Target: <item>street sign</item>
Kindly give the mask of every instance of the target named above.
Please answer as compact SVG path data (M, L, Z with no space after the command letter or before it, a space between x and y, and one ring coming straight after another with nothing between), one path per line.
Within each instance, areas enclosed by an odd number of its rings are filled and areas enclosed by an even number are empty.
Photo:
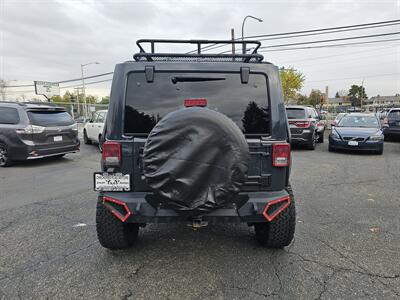
M47 98L51 98L53 96L61 94L60 93L59 83L46 82L42 81L34 81L35 89L35 93L38 95L43 95Z

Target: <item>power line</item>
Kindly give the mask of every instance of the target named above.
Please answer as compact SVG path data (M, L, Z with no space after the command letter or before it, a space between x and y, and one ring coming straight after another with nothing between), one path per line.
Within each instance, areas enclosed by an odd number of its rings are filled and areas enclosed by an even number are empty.
M105 73L89 76L84 77L84 79L88 79L100 77L108 75L112 75L114 73L112 72L108 72L106 73ZM81 81L82 79L82 77L74 79L60 81L54 82L57 83L64 83L76 81Z
M351 30L361 30L365 28L359 28L357 27L362 27L378 25L389 26L394 25L399 25L391 23L396 23L400 22L400 18L395 20L383 21L379 22L367 23L351 25L343 26L315 29L298 31L278 33L266 34L260 35L246 36L245 39L257 38L264 37L272 37L292 35L312 33L318 32L329 33L334 33L332 32L323 32L325 31L340 30L347 31L342 29L356 28ZM214 44L213 45L209 45L200 49L203 50L207 49L209 50L215 49L227 46L228 45L218 45ZM193 50L187 53L192 53L198 50ZM241 38L238 38L234 40L241 40ZM391 25L382 25L384 24L389 24ZM376 26L374 27L380 27ZM337 31L335 32L341 32Z
M112 81L112 79L105 79L107 80L103 80L91 82L85 83L85 85L88 85L100 83ZM75 85L72 85L60 87L60 89L64 89L72 87L77 87L82 85L77 84L73 84Z
M305 81L308 82L318 82L333 81L348 80L352 79L369 78L378 77L393 76L400 75L400 73L389 73L385 74L367 75L362 75L357 77L339 78L327 79L317 80ZM399 79L400 81L400 78Z
M271 52L283 51L294 50L298 50L315 49L320 48L337 47L366 44L377 43L385 42L398 41L400 40L399 38L395 39L378 40L362 42L346 43L337 44L327 45L314 46L302 47L294 47L290 48L276 49L260 51L258 51L262 53Z

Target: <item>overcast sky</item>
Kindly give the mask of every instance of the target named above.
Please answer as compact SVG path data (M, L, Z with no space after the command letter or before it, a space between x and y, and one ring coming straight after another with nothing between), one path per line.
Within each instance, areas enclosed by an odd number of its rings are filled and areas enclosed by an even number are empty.
M255 35L321 28L400 19L400 0L381 1L281 1L131 1L78 1L74 0L38 1L0 0L0 78L7 80L19 80L8 84L31 84L33 80L58 81L80 77L80 64L97 61L101 64L86 66L85 73L90 75L113 71L115 64L130 59L136 51L135 41L140 38L175 38L230 39L230 29L234 27L237 38L240 34L243 17L249 14L264 19L262 23L250 19L246 20L245 35ZM368 96L400 94L400 41L342 47L287 51L264 53L265 59L279 66L292 66L304 73L306 80L302 93L308 93L313 89L325 90L325 86L329 85L329 93L331 97L339 90L348 90L351 84L360 84L363 80ZM296 42L382 33L400 32L400 25L380 28L291 39L263 41L263 46ZM109 95L110 82L87 86L87 92L100 96ZM28 98L34 95L28 92L34 88L8 88L8 97L19 97L23 94ZM376 39L400 38L395 35ZM63 85L79 84L79 81ZM108 76L94 80L112 78Z

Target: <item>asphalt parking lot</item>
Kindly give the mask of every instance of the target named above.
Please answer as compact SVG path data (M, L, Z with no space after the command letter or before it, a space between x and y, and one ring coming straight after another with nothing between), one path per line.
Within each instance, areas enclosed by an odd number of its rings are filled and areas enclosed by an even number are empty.
M255 242L253 230L245 225L211 226L195 231L188 227L177 225L150 225L141 231L137 242L131 250L112 252L98 245L94 224L96 193L92 191L92 172L99 169L99 156L96 146L82 145L82 153L69 155L62 159L50 159L18 164L12 168L0 169L0 299L50 298L169 299L262 299L266 298L287 299L367 298L378 299L399 299L400 292L400 142L385 143L384 156L327 152L327 143L317 146L316 152L299 149L293 151L292 183L296 196L298 216L295 241L283 250L264 249Z

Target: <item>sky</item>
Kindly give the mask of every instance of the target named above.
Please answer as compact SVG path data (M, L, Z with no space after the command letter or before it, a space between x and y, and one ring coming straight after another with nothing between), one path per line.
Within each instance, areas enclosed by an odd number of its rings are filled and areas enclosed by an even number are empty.
M34 80L57 82L81 77L81 64L100 62L85 67L84 71L87 76L113 71L115 64L131 59L137 48L135 43L138 38L205 39L229 39L231 27L235 29L235 37L240 37L242 21L247 14L263 19L262 23L252 19L246 20L244 36L297 31L400 19L400 0L358 1L331 1L327 0L273 1L176 1L150 0L146 1L120 0L113 1L41 0L34 1L0 0L0 79L6 80L9 85L33 84ZM400 92L400 41L389 42L339 47L267 52L262 53L266 60L280 67L293 67L302 72L306 79L301 92L308 95L313 88L325 91L325 86L329 86L329 96L333 97L337 91L347 91L351 84L364 84L368 96L383 95L393 95ZM263 41L263 46L393 32L400 32L400 25L379 28L297 38ZM33 87L7 88L7 98L11 100L18 98L27 99L34 97ZM87 85L86 93L100 97L109 95L111 81ZM386 37L372 38L368 40L400 38L400 34ZM111 75L90 80L86 82L112 79ZM79 85L79 81L61 84L61 87ZM61 88L61 95L67 90L72 91L74 87ZM176 50L188 51L187 46Z

